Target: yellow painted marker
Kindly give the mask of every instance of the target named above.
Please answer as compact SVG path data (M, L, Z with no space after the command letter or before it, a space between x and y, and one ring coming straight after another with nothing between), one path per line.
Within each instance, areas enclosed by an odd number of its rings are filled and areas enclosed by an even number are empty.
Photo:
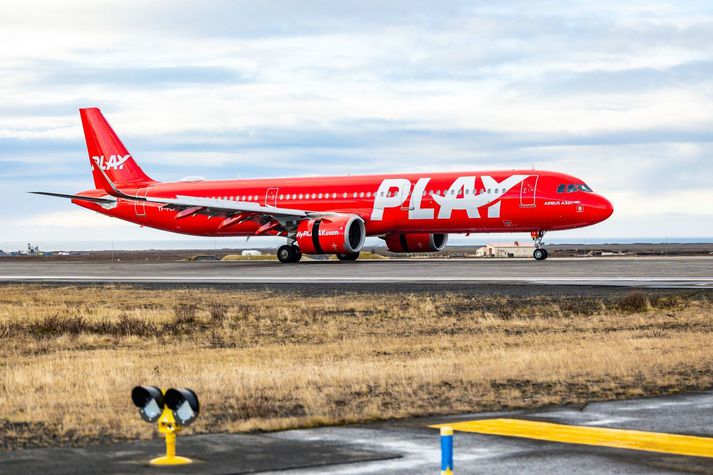
M192 463L192 459L176 455L176 432L180 431L181 427L177 425L172 411L167 407L165 407L158 423L160 432L164 434L166 443L166 455L152 459L150 464L157 465L180 465Z
M607 428L574 426L526 420L508 419L488 419L484 420L469 421L429 426L434 428L449 427L456 431L525 438L563 443L610 447L690 456L707 457L713 457L713 438L641 431Z

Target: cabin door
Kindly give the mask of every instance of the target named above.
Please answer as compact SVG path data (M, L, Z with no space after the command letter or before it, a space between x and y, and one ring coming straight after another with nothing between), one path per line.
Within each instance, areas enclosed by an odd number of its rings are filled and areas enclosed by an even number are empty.
M267 206L271 206L276 207L277 205L278 188L276 187L272 187L274 188L270 188L266 191L265 204Z
M145 201L140 201L136 200L138 201L134 201L135 211L135 216L145 216L146 214L145 205ZM136 196L140 198L146 198L149 188L142 188L137 191Z
M524 179L521 183L520 206L523 207L536 207L536 190L539 176L535 175L531 175Z

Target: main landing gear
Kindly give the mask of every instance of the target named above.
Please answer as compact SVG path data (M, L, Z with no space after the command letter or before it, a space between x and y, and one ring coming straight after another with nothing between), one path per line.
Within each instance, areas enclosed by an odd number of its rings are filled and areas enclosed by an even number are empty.
M543 240L546 231L534 231L530 233L535 245L535 249L533 253L534 259L538 261L543 261L547 259L548 253L546 249L542 246L544 245Z
M280 246L277 252L277 256L279 261L283 263L295 263L299 261L302 256L302 252L299 247L293 244L289 244Z

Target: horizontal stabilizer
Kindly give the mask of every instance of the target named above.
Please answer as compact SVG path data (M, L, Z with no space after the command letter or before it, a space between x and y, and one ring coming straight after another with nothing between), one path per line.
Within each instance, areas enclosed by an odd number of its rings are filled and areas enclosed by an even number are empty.
M84 196L80 195L66 194L47 192L28 192L33 194L49 196L65 198L74 200L78 200L103 204L107 204L116 203L116 198L107 198Z

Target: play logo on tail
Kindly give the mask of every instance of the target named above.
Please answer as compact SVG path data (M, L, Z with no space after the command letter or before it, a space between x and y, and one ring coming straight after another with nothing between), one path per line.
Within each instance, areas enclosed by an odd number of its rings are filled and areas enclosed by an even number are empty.
M103 170L111 181L119 186L142 187L155 183L136 163L126 148L106 120L98 108L80 108L80 113L95 184L98 189L102 189L103 177L100 170Z

